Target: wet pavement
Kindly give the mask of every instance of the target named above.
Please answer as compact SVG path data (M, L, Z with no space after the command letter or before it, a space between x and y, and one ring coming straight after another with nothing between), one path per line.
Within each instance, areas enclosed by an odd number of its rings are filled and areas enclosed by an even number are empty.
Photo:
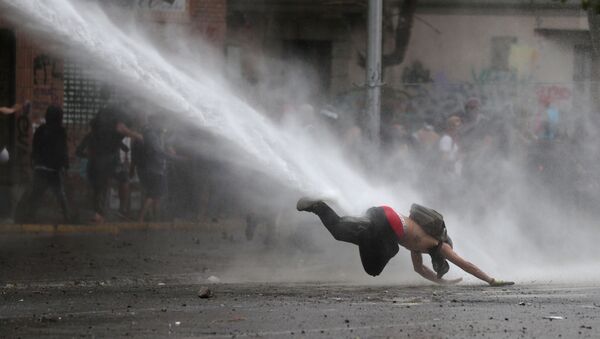
M316 250L297 240L265 245L260 235L252 242L245 241L242 232L213 228L213 232L193 231L152 231L115 234L44 235L24 234L0 235L0 337L14 338L21 337L108 337L164 338L169 337L321 337L338 338L374 337L453 338L476 337L513 338L571 338L600 336L600 287L587 285L521 284L506 288L493 288L477 284L442 286L409 283L372 285L351 279L343 281L335 268L318 264L326 253L313 254ZM298 283L286 281L285 276L293 272L310 273L310 277ZM258 276L244 273L260 271L261 281Z

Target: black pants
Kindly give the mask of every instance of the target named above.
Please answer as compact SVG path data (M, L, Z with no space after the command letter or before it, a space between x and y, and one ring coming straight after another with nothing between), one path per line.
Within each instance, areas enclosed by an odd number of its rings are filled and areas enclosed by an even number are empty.
M29 214L27 219L33 220L42 198L47 189L50 188L50 189L60 204L63 216L65 222L69 222L69 211L62 177L59 171L55 171L36 169L34 172L33 185L29 199Z
M88 164L87 172L93 192L93 204L94 212L100 215L105 215L105 210L109 187L111 178L117 181L119 185L126 183L129 181L127 170L123 168L120 162L118 152L117 154L107 155L97 155L91 158Z
M336 240L352 243L358 246L362 264L364 269L369 275L376 276L382 272L387 263L399 250L396 236L394 232L386 221L381 208L377 207L373 207L367 211L366 216L358 217L346 216L340 217L325 202L319 202L312 207L310 211L316 214Z

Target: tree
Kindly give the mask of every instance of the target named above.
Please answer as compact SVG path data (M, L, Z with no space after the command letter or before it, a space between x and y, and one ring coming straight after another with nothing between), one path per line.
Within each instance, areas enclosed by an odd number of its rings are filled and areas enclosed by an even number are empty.
M416 11L418 0L405 0L401 1L394 1L391 5L399 10L397 23L394 30L394 49L388 54L382 55L382 72L385 73L385 69L389 67L401 64L404 60L410 39L414 19L414 15ZM360 53L359 56L359 65L364 68L366 64L366 60L364 54Z

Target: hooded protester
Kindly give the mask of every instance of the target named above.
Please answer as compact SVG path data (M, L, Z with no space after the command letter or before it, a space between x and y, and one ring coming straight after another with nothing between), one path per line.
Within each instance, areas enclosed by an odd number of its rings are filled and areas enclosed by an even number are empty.
M69 212L64 186L64 171L68 169L69 165L67 146L67 134L65 129L62 124L63 116L62 108L52 105L47 108L45 119L45 123L36 129L33 137L32 154L32 159L34 172L33 179L33 185L29 199L29 215L26 219L34 219L37 209L45 191L50 188L61 206L63 217L65 222L70 221Z

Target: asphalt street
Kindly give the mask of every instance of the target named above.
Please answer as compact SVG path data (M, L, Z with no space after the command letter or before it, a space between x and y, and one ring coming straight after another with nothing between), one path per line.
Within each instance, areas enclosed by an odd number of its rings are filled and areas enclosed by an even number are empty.
M226 228L209 233L198 230L124 232L117 234L0 234L0 337L14 338L67 337L134 337L138 338L193 337L219 338L240 337L362 337L462 338L470 337L515 338L557 338L600 337L600 287L591 285L521 284L505 288L493 288L474 283L451 286L436 286L425 282L418 284L367 284L330 272L337 270L312 259L316 250L299 239L266 245L259 235L249 243L242 234ZM276 274L280 272L310 272L310 278L298 279ZM260 271L260 278L243 273ZM270 270L284 265L288 270Z

